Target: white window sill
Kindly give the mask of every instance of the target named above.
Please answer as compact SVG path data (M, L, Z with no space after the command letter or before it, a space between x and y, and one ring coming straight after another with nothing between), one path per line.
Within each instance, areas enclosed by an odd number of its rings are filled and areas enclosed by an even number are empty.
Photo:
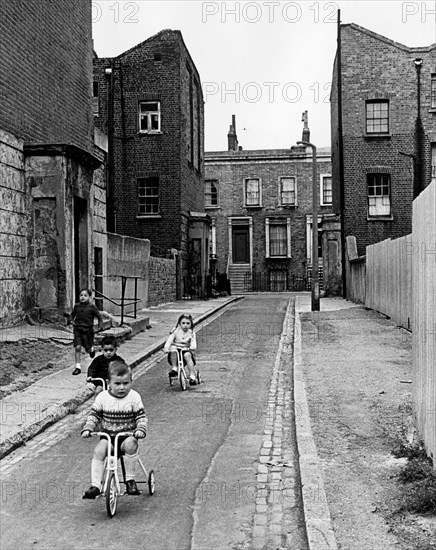
M138 134L137 135L141 136L156 135L160 135L164 133L161 131L140 131L136 133Z
M248 209L248 208L253 209L259 209L263 208L263 205L244 205L244 207Z
M393 221L393 216L371 216L373 217L367 216L367 221L373 222L384 221Z
M138 215L137 214L136 219L140 220L151 219L160 219L163 217L159 214L141 214L143 215Z

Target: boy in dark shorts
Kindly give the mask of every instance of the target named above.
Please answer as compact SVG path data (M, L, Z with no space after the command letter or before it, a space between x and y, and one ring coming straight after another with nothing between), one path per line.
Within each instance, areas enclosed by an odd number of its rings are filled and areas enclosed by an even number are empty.
M82 345L91 358L95 357L94 342L94 318L98 319L100 331L102 328L102 315L95 305L91 302L92 292L88 289L81 289L79 296L79 303L75 304L73 310L68 319L68 324L73 323L74 330L73 343L75 350L75 360L76 362L75 369L71 374L76 375L81 374L81 351Z
M100 378L106 381L108 377L108 370L111 362L116 361L124 361L116 352L117 350L117 342L114 336L109 335L104 337L101 342L102 354L94 358L91 364L89 365L87 373L87 382L89 383L89 387L94 391L95 395L103 391L103 383L98 380L92 380L92 378Z
M132 387L132 373L130 368L124 361L116 361L111 363L108 372L108 388L97 395L81 433L84 438L90 437L92 432L99 426L101 431L106 433L114 439L117 433L126 431L134 434L123 439L120 446L120 450L124 455L124 459L126 471L126 485L127 493L131 495L141 494L136 485L135 478L138 450L138 440L146 436L148 422L146 416L145 409L140 395ZM91 487L84 492L83 499L93 499L101 493L101 486L107 452L108 441L102 437L95 448L91 466Z

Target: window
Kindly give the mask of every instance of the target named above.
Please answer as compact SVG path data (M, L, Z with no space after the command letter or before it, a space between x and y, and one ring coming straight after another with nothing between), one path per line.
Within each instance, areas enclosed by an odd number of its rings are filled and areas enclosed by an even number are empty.
M295 177L281 177L280 181L279 200L281 205L296 205L296 192Z
M321 205L332 205L332 177L329 175L321 175L321 179L320 202Z
M260 206L260 179L245 179L245 206Z
M390 174L367 174L368 194L368 213L369 217L391 216L390 186Z
M218 184L217 180L205 180L205 207L218 207Z
M436 109L436 73L432 73L431 76L431 109Z
M93 112L94 116L99 116L99 85L98 81L94 81L93 84L93 95L92 100Z
M266 218L265 222L266 238L266 258L285 258L290 257L290 218L282 218L278 219L270 218Z
M366 102L366 134L372 134L389 133L389 104L388 100L372 100Z
M161 128L160 107L160 102L156 101L144 101L139 103L139 131L142 133L156 133L160 132Z
M146 178L138 178L138 215L141 216L159 213L159 177L148 177Z

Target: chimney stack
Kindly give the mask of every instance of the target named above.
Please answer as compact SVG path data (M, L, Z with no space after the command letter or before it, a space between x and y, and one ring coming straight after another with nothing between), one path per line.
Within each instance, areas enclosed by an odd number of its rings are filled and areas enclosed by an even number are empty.
M232 123L229 130L227 137L228 137L228 151L238 151L238 141L236 131L236 119L235 115L232 115Z
M302 135L302 141L310 143L310 131L308 127L308 111L306 110L302 115L302 120L304 124Z

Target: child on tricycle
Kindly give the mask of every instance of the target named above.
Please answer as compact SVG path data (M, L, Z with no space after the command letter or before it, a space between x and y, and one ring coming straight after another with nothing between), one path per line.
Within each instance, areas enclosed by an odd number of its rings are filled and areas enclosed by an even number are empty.
M141 397L132 387L132 373L130 367L123 361L116 361L110 364L108 371L108 390L101 391L97 396L81 433L82 437L87 438L100 426L100 431L109 433L113 445L116 434L122 432L133 432L133 436L119 437L119 450L124 456L126 475L126 486L127 494L132 495L140 494L135 481L136 466L138 462L138 440L146 437L147 427L147 420L144 406ZM101 484L105 466L105 459L107 454L108 442L106 438L101 438L95 449L91 465L91 487L84 492L83 499L95 499L101 492Z
M168 355L168 361L172 368L168 374L170 378L178 376L178 359L177 350L181 350L184 362L188 368L189 376L189 385L197 385L197 375L195 367L196 361L193 351L197 348L196 336L193 330L193 320L190 314L184 313L179 318L175 327L171 332L164 346L164 350Z

